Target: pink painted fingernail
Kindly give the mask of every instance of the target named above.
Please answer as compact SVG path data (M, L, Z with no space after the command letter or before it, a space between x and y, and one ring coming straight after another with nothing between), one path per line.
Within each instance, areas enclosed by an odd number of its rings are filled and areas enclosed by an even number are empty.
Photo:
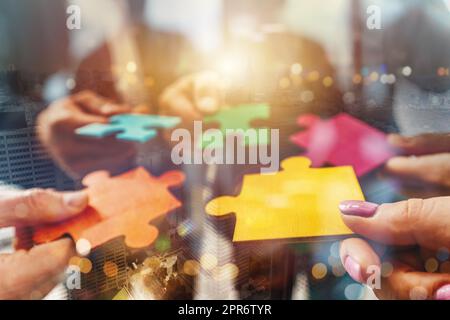
M376 212L379 205L373 203L361 201L355 201L352 200L348 201L344 201L340 203L339 208L341 212L345 215L356 216L368 218L374 216Z
M440 289L439 288L436 292L436 294L435 296L436 300L450 300L450 284L442 286Z
M359 264L349 256L348 255L345 259L344 263L344 267L350 276L356 281L361 283L363 281L361 273L361 268Z

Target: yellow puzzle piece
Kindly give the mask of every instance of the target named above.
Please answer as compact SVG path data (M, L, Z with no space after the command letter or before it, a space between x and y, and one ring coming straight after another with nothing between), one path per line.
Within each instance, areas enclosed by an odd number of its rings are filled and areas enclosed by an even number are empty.
M231 213L236 213L236 225L233 240L235 242L279 239L302 238L347 235L352 233L342 221L338 207L339 203L344 200L365 200L354 170L351 166L330 168L310 168L311 162L307 157L293 157L282 162L283 170L273 175L245 175L241 194L237 197L224 196L213 200L206 205L206 212L211 216L222 216Z

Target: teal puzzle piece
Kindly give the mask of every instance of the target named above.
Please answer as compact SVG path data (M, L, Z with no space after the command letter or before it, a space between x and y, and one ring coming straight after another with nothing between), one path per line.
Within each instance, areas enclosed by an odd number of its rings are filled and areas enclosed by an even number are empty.
M204 119L204 123L211 123L216 122L220 124L220 130L225 138L228 130L232 130L236 132L242 131L244 135L242 142L247 146L266 145L270 143L270 139L269 130L266 128L256 128L252 134L246 134L247 130L252 129L251 124L252 121L258 119L268 119L270 115L270 106L267 104L247 104L222 110L215 114ZM223 147L223 141L216 141L214 134L204 133L200 142L203 148L218 148Z
M157 129L172 128L178 125L181 121L181 119L177 117L170 117L151 115L124 114L111 117L109 124L91 124L83 127L76 130L76 134L89 137L98 138L102 138L110 135L117 134L116 138L121 140L144 143L152 139L157 136Z

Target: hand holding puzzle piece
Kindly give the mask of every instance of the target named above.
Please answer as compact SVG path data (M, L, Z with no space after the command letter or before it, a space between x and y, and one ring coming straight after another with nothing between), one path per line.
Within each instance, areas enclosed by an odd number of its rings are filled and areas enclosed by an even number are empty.
M306 128L305 131L299 133L291 137L292 142L302 147L307 149L305 156L311 159L314 167L320 167L327 163L337 166L349 165L353 166L358 176L362 176L384 163L394 155L394 151L388 144L386 134L349 115L343 113L325 121L314 115L303 115L298 118L298 125Z
M83 182L89 195L89 206L84 213L70 220L58 224L40 227L35 232L33 239L36 243L43 243L57 239L67 234L71 235L75 241L82 239L87 240L92 248L99 246L119 236L125 236L125 244L131 248L142 248L151 245L156 239L158 235L158 229L149 223L158 218L181 206L180 202L169 192L168 188L180 186L184 180L184 173L177 171L170 171L157 178L152 176L143 168L138 168L129 172L116 177L110 177L108 172L101 171L93 173L85 177Z
M75 130L78 135L96 138L102 138L110 135L117 134L117 139L142 143L144 143L152 139L157 136L157 129L166 129L175 127L181 122L181 118L150 115L132 114L122 114L110 118L110 124L91 124Z

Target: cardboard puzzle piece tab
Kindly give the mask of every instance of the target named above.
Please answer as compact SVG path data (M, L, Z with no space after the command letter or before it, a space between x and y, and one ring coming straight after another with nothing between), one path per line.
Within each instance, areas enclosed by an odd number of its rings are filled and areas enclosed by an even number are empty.
M87 240L93 249L117 237L124 236L126 245L131 248L143 248L152 244L158 236L158 229L150 223L154 220L181 206L180 202L170 193L169 188L180 186L184 180L184 173L177 171L170 171L159 177L152 176L144 168L140 167L117 177L110 177L109 172L99 171L91 174L82 179L89 197L89 207L80 215L62 223L43 226L36 229L33 238L36 243L43 243L55 240L65 235L70 235L76 241L83 239Z
M206 205L206 212L211 216L223 216L232 213L236 214L236 224L233 238L235 242L282 239L305 239L321 237L348 235L352 233L342 221L340 212L338 207L340 202L346 200L364 200L364 196L352 167L320 168L321 169L310 168L311 162L308 158L300 157L293 157L282 162L283 170L274 175L246 175L243 180L242 189L240 195L236 197L225 196L213 200Z
M264 120L270 118L270 106L266 104L248 104L224 109L215 114L204 119L204 123L218 123L223 137L226 137L228 131L232 130L236 132L244 132L252 128L251 122L258 119ZM270 141L269 129L265 128L255 129L255 135L250 135L243 137L242 142L247 146L267 145ZM205 132L200 142L203 148L211 147L216 148L223 147L223 140L219 141L211 134Z
M109 124L91 124L75 130L78 135L96 138L103 138L107 136L116 134L116 138L121 140L144 143L152 139L157 136L157 129L173 128L181 122L181 118L151 115L129 114L124 114L111 117Z
M388 144L386 134L347 114L342 113L328 120L323 120L314 115L306 115L298 117L298 124L307 129L291 137L291 141L301 147L306 148L305 156L311 159L314 167L321 167L326 163L337 166L349 165L353 166L358 176L362 176L367 173L373 170L384 163L395 154L393 150Z

